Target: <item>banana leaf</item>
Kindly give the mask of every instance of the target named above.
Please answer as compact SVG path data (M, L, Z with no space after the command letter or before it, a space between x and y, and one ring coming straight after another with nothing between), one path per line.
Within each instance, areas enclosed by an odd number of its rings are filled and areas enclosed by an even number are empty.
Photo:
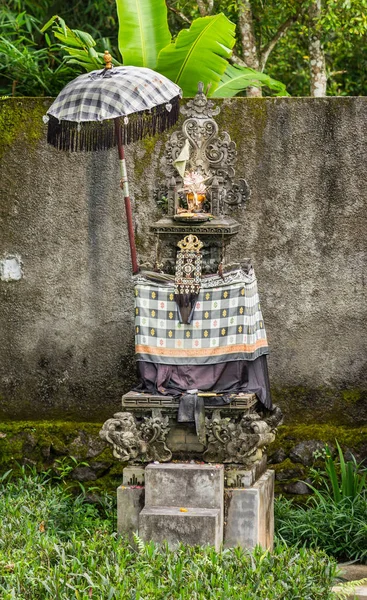
M221 14L196 19L189 29L181 30L175 41L163 48L159 54L156 70L173 81L182 88L184 96L196 96L198 82L203 81L204 85L211 84L211 92L216 88L228 64L228 60L235 42L235 25L229 21L225 15Z
M167 18L167 8L164 0L116 0L118 18L119 22L118 45L125 65L131 65L151 68L155 69L159 52L163 48L171 41L171 35L168 27Z
M236 65L227 64L228 65L219 83L214 92L211 89L209 95L215 97L232 97L242 91L247 87L252 86L258 87L265 86L272 90L278 96L288 96L285 85L265 74L249 68Z

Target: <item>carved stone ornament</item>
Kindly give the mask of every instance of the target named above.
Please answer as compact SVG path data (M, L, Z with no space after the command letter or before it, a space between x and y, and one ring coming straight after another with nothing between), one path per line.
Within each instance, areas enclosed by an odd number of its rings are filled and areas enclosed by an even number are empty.
M112 446L114 456L123 462L148 462L157 460L162 462L170 460L172 456L171 452L167 447L165 442L169 429L169 421L168 417L162 417L161 411L153 411L152 416L146 417L139 423L133 414L129 412L119 412L114 414L113 418L107 420L103 425L99 433L100 437Z
M219 114L220 108L207 98L203 92L203 84L199 83L198 92L195 97L182 106L180 110L186 117L182 125L181 131L174 132L167 143L162 161L162 165L166 180L156 191L157 200L165 197L168 201L168 216L175 216L179 203L179 192L182 188L182 179L174 165L187 140L190 147L190 157L187 163L187 170L193 170L205 175L208 182L208 195L210 203L210 212L217 216L228 214L231 208L242 206L250 195L250 189L245 179L234 180L237 154L236 145L227 132L219 133L218 125L213 117Z
M207 418L205 423L207 435L208 444L203 456L204 460L208 462L216 462L242 464L248 466L261 460L265 447L274 441L276 433L276 428L280 423L282 419L282 414L279 408L275 407L273 411L266 417L254 411L243 415L240 420L229 418L222 418L220 409L214 410L211 418Z
M187 458L197 458L206 462L214 462L245 466L250 469L263 459L267 445L274 441L277 427L282 422L282 412L277 406L271 411L256 412L255 407L241 408L241 399L233 403L220 408L205 409L207 415L205 420L206 440L200 452L196 452L194 456L190 455L190 449L186 454ZM174 447L170 445L174 438L173 433L177 424L178 401L161 396L160 408L148 408L149 403L139 401L141 395L137 394L135 407L132 402L129 408L132 412L119 412L105 422L99 436L112 446L114 456L122 462L129 462L130 464L147 463L152 461L167 462L176 456Z

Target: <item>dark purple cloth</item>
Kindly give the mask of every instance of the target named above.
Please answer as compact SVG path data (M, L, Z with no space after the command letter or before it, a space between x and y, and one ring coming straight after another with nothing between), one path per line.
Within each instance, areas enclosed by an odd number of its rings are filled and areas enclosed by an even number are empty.
M216 364L200 365L193 366L156 364L145 361L137 361L141 383L139 390L146 393L168 395L179 395L189 390L212 391L218 393L254 393L266 408L270 409L272 405L266 355L263 355L252 361L240 360Z

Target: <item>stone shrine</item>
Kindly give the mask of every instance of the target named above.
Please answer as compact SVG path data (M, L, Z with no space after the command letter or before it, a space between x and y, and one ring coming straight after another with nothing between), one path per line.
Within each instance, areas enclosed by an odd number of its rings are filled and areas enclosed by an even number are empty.
M255 276L251 263L246 259L235 264L226 264L225 251L230 239L239 232L239 224L230 215L232 208L242 206L250 196L249 186L244 179L235 180L236 146L227 133L220 133L214 117L220 112L199 87L199 93L180 110L185 117L181 129L173 133L167 143L162 163L164 177L157 186L156 195L160 204L166 206L167 214L151 226L157 240L155 265L143 265L135 278L135 346L140 382L136 389L122 396L122 410L104 423L100 435L112 446L114 455L124 464L122 485L117 489L118 509L118 532L130 536L136 531L142 539L168 543L172 547L180 543L251 548L258 544L271 549L273 541L274 472L267 469L266 448L275 438L276 430L282 419L281 409L272 406L266 359L268 347Z

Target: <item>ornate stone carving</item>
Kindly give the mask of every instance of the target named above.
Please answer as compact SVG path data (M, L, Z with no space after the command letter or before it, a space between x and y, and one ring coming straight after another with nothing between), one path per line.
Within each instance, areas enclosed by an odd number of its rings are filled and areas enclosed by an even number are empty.
M239 422L234 418L222 417L220 409L214 410L211 418L206 418L206 427L208 443L207 447L203 455L204 460L211 462L218 462L250 465L258 461L262 458L265 447L275 439L276 429L282 419L282 414L279 408L275 407L267 416L258 413L254 411L243 415Z
M185 449L180 440L178 449L175 427L182 431L182 425L177 423L177 415L179 402L177 398L160 396L153 396L132 392L123 397L123 407L128 411L117 413L103 424L100 436L112 446L114 455L121 461L133 464L146 463L153 461L165 462L180 456L183 450L186 457L212 462L218 462L235 465L241 465L241 468L257 468L264 457L266 446L274 441L276 430L282 419L281 411L277 406L271 411L264 410L256 411L256 397L252 394L237 397L229 404L219 408L205 406L206 418L206 441L204 445L198 444L200 449L192 454L190 448Z
M123 462L148 462L156 460L163 462L171 459L172 453L166 445L165 441L169 430L169 420L168 416L163 417L160 410L153 408L151 416L143 417L140 423L131 412L119 412L114 414L113 418L107 420L100 431L100 437L112 446L114 456Z
M112 446L114 456L123 462L132 461L136 459L140 454L145 454L147 447L145 441L143 441L137 428L135 417L129 412L119 412L114 414L113 418L109 419L104 423L99 436Z
M210 202L210 212L217 216L226 214L233 208L243 205L250 195L250 189L244 178L234 182L237 153L236 145L227 132L219 133L218 126L213 117L219 114L220 108L214 105L213 101L207 99L203 91L203 85L199 84L198 94L179 110L186 116L182 126L181 131L177 131L172 134L166 146L162 164L166 179L164 184L160 183L156 195L158 201L163 197L167 199L168 215L174 217L179 204L180 190L182 186L182 179L174 166L174 162L180 154L187 140L190 146L190 158L187 164L187 169L197 171L205 175L208 180L208 195Z
M152 417L144 417L143 421L140 428L141 435L147 446L146 457L148 461L152 461L157 460L161 462L169 461L172 457L172 453L166 445L166 439L170 429L168 416L163 417L160 410L152 410Z

